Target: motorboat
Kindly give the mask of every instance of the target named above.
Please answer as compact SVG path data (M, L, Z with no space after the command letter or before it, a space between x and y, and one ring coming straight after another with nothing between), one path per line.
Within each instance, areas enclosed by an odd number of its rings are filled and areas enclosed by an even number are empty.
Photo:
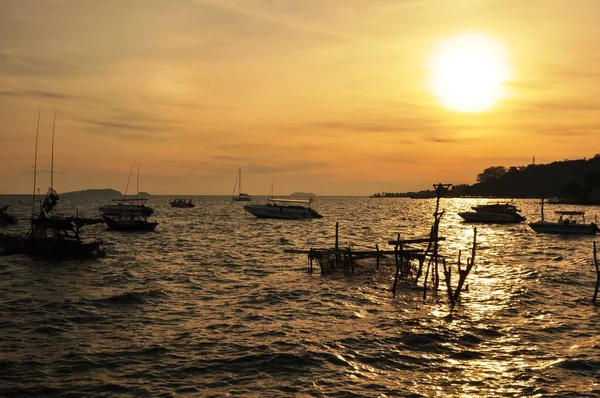
M234 185L234 187L232 195L232 201L252 201L251 195L244 193L241 192L241 167L240 167L238 172L238 176ZM237 196L236 194L235 196L236 188L238 193Z
M527 219L520 214L521 211L514 205L510 203L493 203L491 204L482 204L471 207L472 211L458 213L461 218L466 222L473 223L519 223L524 221Z
M192 199L185 199L175 198L175 199L169 202L170 203L172 207L181 208L193 208L196 206L192 203Z
M529 225L536 233L557 234L575 234L579 235L584 234L590 235L600 232L600 229L595 222L585 223L585 212L581 211L555 211L555 213L558 217L556 221L550 222L543 220L535 222L529 223Z
M310 207L310 206L314 199L301 199L269 198L267 204L249 204L244 206L245 210L251 214L259 218L288 219L303 219L322 218L322 215Z

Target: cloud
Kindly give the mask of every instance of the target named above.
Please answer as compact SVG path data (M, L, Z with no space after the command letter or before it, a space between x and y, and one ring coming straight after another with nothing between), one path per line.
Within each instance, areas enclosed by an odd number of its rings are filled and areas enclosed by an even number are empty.
M37 90L15 90L13 91L0 91L0 96L11 97L26 97L48 99L56 99L65 100L78 99L79 97L73 95L57 92Z

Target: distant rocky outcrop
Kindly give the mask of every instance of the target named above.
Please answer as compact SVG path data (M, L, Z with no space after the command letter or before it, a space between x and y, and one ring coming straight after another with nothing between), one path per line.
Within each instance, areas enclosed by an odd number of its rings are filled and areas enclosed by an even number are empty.
M292 193L288 196L295 197L305 197L303 198L310 197L316 197L316 194L312 193L304 192L295 192L293 193Z
M115 199L122 198L123 194L117 190L107 188L105 189L84 189L86 190L58 193L63 197L89 197L98 198ZM144 192L139 192L137 195L133 194L128 194L127 197L129 198L137 196L146 198L151 197L151 194Z
M112 189L84 189L86 190L68 192L60 193L59 194L64 197L78 197L111 198L117 198L122 197L122 193L116 190Z

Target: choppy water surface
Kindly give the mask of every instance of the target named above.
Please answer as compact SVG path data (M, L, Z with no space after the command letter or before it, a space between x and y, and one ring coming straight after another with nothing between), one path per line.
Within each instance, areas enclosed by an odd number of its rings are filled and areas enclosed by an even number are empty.
M468 278L470 288L450 318L444 291L423 301L421 288L404 281L395 299L389 291L393 280L391 260L378 271L370 261L364 261L355 274L307 275L305 256L284 254L286 248L332 247L336 220L340 222L340 245L358 248L388 248L386 242L398 233L405 238L425 236L431 225L434 200L347 198L317 198L314 205L325 218L308 221L259 220L244 212L242 203L232 203L228 197L198 197L194 209L170 208L167 196L150 199L160 223L155 233L115 233L96 225L83 232L103 239L108 257L91 261L46 262L21 256L0 257L0 396L322 396L600 396L600 309L590 304L595 282L591 237L565 237L535 234L526 224L478 226L480 250L476 268ZM454 261L460 249L468 249L473 235L472 225L462 223L457 213L486 200L442 199L446 212L441 230L444 252ZM64 198L59 206L65 213L77 207L82 215L95 215L100 201L71 202ZM0 197L24 218L32 203L27 197ZM530 221L538 218L538 201L515 201ZM587 217L600 216L600 207L587 207ZM25 222L10 231L26 228Z

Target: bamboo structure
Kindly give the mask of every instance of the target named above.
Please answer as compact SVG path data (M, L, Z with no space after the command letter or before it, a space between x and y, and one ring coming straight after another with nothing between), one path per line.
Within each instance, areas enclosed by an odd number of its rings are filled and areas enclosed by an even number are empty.
M423 282L423 299L426 299L429 285L436 293L439 289L440 277L440 267L443 267L444 278L447 290L448 299L453 310L463 288L467 277L475 264L477 245L477 230L474 229L473 243L471 250L471 257L467 259L466 268L462 269L461 258L463 252L459 251L458 262L458 280L456 288L452 288L452 267L447 263L446 258L439 253L439 242L447 240L439 235L439 226L445 211L440 211L440 199L448 190L451 184L434 184L436 195L436 205L434 215L434 220L428 238L402 239L398 232L396 239L387 241L389 245L393 246L393 250L381 250L379 244L375 244L375 250L365 250L361 251L340 247L339 236L339 222L335 226L334 248L310 248L309 250L285 249L284 253L307 254L307 272L313 274L315 260L323 274L334 271L355 272L355 267L359 259L375 258L377 270L381 264L380 259L393 254L395 267L393 286L391 290L396 295L400 280L412 280L417 284L423 273L423 268L426 263ZM414 247L420 244L428 244L424 247Z

